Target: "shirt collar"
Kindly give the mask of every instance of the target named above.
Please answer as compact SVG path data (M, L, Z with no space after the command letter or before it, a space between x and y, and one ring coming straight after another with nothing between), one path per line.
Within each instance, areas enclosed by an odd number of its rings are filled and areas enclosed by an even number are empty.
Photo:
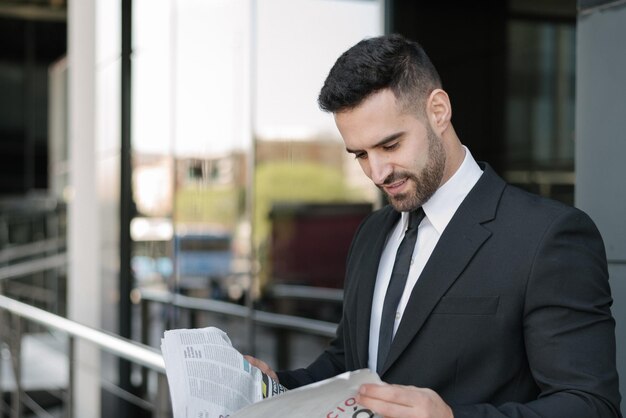
M422 206L428 220L438 232L441 235L462 202L482 175L482 171L467 147L463 146L465 153L464 160L458 169L448 181L438 188L428 201ZM402 212L402 217L401 222L404 226L408 225L408 212Z

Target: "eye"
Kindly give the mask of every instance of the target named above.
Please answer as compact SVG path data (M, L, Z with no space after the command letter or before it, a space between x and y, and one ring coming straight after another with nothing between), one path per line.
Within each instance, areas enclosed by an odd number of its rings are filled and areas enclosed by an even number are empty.
M395 143L387 144L382 148L386 151L390 151L394 150L399 147L399 142L393 142Z
M366 159L367 157L367 153L363 152L358 152L354 154L356 160L357 159Z

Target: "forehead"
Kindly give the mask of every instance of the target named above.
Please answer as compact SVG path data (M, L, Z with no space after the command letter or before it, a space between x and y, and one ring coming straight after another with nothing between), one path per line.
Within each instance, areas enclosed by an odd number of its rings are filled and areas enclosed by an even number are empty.
M364 149L377 143L382 139L401 132L425 132L425 126L421 119L416 114L407 111L391 90L385 89L372 94L354 108L344 111L338 112L334 115L336 124L348 149Z

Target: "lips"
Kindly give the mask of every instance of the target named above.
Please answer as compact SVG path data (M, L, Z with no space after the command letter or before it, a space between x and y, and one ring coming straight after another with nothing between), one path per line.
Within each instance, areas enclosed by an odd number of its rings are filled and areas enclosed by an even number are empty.
M386 192L390 195L394 195L399 193L403 190L403 186L407 183L408 179L404 177L404 179L397 181L394 182L388 185L384 185L383 187Z

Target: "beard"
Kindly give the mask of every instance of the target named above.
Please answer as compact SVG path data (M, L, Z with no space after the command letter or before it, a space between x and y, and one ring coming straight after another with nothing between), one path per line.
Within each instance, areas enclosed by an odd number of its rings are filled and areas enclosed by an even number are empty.
M415 186L408 192L392 196L385 193L390 204L399 212L406 212L416 210L429 200L439 187L442 181L446 160L446 154L441 140L432 129L428 125L427 130L428 148L428 160L425 166L420 173L406 172L395 172L386 178L383 185L387 185L404 178L408 179Z

